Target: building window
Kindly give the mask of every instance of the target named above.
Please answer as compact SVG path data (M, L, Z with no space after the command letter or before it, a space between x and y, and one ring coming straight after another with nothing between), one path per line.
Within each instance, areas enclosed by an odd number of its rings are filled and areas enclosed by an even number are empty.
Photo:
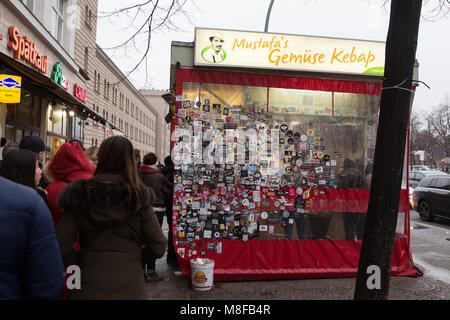
M97 87L95 89L98 94L100 92L99 87L100 89L100 73L98 73L97 78Z
M104 82L104 97L106 97L107 91L107 82L105 77Z
M126 98L126 114L129 114L129 100L130 99Z
M32 12L33 12L34 6L34 0L21 0L22 4L23 2L27 8Z
M58 42L61 42L62 30L64 20L63 17L64 8L63 7L64 1L62 0L51 0L52 7L51 16L50 32Z
M131 117L134 117L134 105L135 104L131 103Z
M86 4L85 9L85 23L89 28L90 30L92 27L92 12L88 7Z
M97 81L97 73L95 69L94 71L94 91L96 91Z
M89 74L88 72L89 56L88 48L86 46L85 50L84 71L88 74Z

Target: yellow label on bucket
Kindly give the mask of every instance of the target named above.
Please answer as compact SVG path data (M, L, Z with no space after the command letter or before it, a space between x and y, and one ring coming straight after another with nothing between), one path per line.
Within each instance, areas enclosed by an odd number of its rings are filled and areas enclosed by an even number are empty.
M207 281L207 279L206 274L202 271L197 271L194 275L194 281L196 282L203 283Z

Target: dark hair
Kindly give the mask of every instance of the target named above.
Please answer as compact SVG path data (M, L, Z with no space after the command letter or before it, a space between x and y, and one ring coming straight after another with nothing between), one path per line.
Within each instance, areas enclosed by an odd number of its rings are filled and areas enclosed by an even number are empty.
M151 153L146 154L144 157L143 161L144 165L154 165L157 161L157 156L153 153L149 152Z
M174 164L172 160L171 156L167 156L164 160L164 164L167 166L173 167L174 165Z
M35 172L36 168L37 154L31 151L23 149L16 149L8 152L3 160L2 165L0 169L0 175L7 179L26 186L30 187L34 189L36 187L35 182Z
M17 144L9 144L5 145L3 150L2 153L2 158L4 159L7 153L8 153L13 150L19 149L19 145Z
M6 143L7 141L5 137L3 137L1 138L0 147L3 147Z
M132 143L127 138L120 136L115 136L105 139L100 146L98 153L98 164L94 176L103 173L117 174L122 176L125 180L129 191L129 203L134 205L134 211L136 212L142 209L143 203L146 196L146 188L139 177L136 167L136 160Z

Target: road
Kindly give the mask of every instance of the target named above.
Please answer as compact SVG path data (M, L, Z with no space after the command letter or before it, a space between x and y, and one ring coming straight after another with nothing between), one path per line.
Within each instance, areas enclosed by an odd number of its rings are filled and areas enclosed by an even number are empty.
M417 212L412 210L411 213L411 246L414 263L423 271L425 276L429 276L446 283L450 285L450 220L447 220L436 218L431 222L426 222L421 220Z

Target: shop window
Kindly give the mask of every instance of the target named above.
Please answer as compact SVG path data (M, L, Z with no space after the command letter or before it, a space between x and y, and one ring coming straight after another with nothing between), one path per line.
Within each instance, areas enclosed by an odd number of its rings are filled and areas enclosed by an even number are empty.
M84 121L80 118L76 117L72 117L72 139L79 139L77 140L83 141L84 135Z
M52 106L54 107L49 108L48 131L49 131L56 134L66 136L67 134L67 113L62 107L56 106Z
M229 186L254 190L256 186L277 190L291 190L291 200L282 204L267 199L280 199L274 192L254 207L249 207L249 214L265 215L262 229L255 219L248 219L251 231L246 234L247 239L320 239L340 240L360 238L358 226L352 225L354 230L347 229L347 210L364 214L369 200L362 200L367 194L370 184L369 178L374 154L379 103L379 96L361 94L339 93L328 91L288 89L201 83L183 83L182 94L187 97L183 103L184 107L179 112L206 114L204 123L211 123L203 128L203 138L209 135L220 139L221 143L216 143L213 157L214 163L221 173L215 181L223 181ZM196 159L208 161L188 148L188 153L174 152L176 163L184 163L178 174L188 174L189 166L185 164ZM183 117L179 117L180 127L189 127L195 137L196 124L193 120L188 124ZM155 137L151 136L151 146L155 146ZM151 119L151 129L156 128L156 123ZM296 194L304 194L304 198L296 198ZM226 162L228 168L220 169ZM233 174L238 167L240 174ZM283 205L290 207L282 210ZM239 133L253 134L246 136ZM294 215L294 211L301 214Z

